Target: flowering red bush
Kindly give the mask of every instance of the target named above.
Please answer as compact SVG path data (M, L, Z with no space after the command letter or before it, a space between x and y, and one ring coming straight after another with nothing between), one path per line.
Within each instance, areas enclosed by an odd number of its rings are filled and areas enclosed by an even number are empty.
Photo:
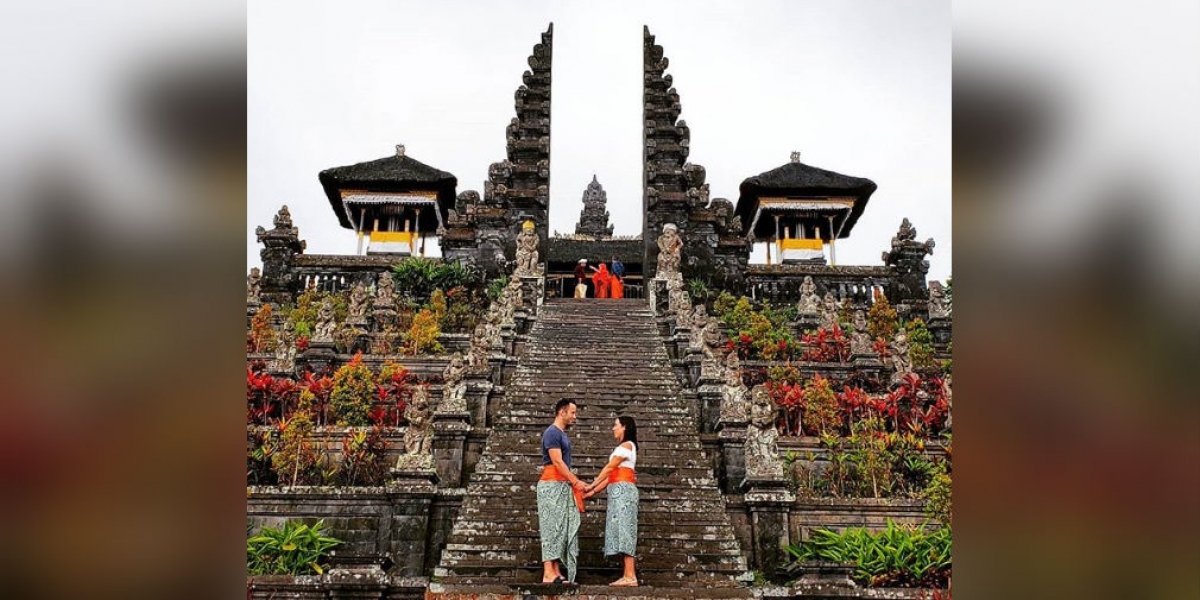
M369 418L373 424L386 426L398 426L406 422L403 416L407 404L413 392L413 385L417 382L417 378L401 365L389 362L383 366L379 375L378 394L378 401L369 414Z

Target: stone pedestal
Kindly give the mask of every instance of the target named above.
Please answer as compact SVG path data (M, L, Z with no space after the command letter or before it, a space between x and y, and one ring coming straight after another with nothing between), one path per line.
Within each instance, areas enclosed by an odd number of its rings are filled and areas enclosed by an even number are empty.
M494 386L486 376L472 374L465 377L467 411L470 416L470 422L477 427L485 427L489 426L488 422L489 402L490 393Z
M749 514L752 541L753 567L761 572L769 579L775 580L780 577L779 570L789 562L789 556L785 548L791 543L788 519L790 508L795 499L794 495L787 489L786 481L773 479L747 479L742 482L742 488L747 490L744 496L744 502Z
M336 354L333 342L312 342L306 350L298 355L296 359L297 366L297 370L302 370L305 365L317 374L328 368L332 368L336 361Z
M867 354L855 354L851 356L851 361L855 368L859 370L873 370L882 368L883 364L877 353L872 352Z
M433 462L439 479L443 485L451 487L461 487L465 452L465 440L471 428L469 414L465 412L459 413L438 413L434 415L433 426L434 433L433 442Z
M503 369L507 355L501 351L499 346L494 346L488 360L488 368L489 366L488 376L491 382L495 385L503 385Z
M513 343L516 336L516 322L502 324L500 330L500 342L503 353L507 356L512 356L514 353Z
M698 388L700 384L700 380L701 376L703 355L699 350L693 350L689 348L684 360L687 366L688 374L689 387Z
M389 555L395 565L396 575L404 577L416 577L424 575L431 536L430 517L432 503L437 494L438 475L431 469L392 469L392 478L387 487L387 495L392 508Z
M820 326L820 319L818 315L805 315L801 314L791 325L797 339L806 332L812 330L817 330Z
M525 308L518 308L514 313L515 332L519 335L523 335L527 334L532 324L531 314L529 310Z
M931 318L927 324L927 327L930 332L933 339L933 344L936 350L940 353L946 352L951 341L952 337L952 321L948 318Z
M740 484L745 478L745 453L744 449L747 423L745 421L737 422L721 421L718 425L718 441L721 459L719 473L719 481L723 493L732 494L740 492Z
M715 432L720 412L720 407L723 396L722 382L703 379L697 389L697 393L699 400L699 424L698 422L700 432L705 434Z
M541 276L521 276L519 279L521 283L522 299L523 299L522 306L527 309L533 314L537 313L539 307L543 306L545 294L545 278Z
M689 345L691 328L675 328L673 336L668 340L667 347L670 355L672 359L686 358L687 350Z
M261 302L257 301L247 301L247 322L246 326L248 330L252 325L253 318L262 306Z
M379 566L362 568L346 569L336 568L328 572L325 583L331 599L338 600L381 600L388 586L388 577Z
M646 293L653 314L657 316L664 316L668 314L669 310L669 293L667 287L667 279L654 278L647 281Z

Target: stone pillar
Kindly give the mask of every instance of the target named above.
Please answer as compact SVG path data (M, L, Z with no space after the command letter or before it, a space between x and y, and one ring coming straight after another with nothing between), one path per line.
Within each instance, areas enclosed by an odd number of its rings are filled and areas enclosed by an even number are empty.
M298 355L296 359L296 368L297 372L303 372L305 365L315 373L320 373L326 369L331 369L336 362L336 355L332 343L311 343L309 347L303 352Z
M522 296L523 301L522 306L528 310L531 315L535 315L544 302L545 292L545 278L541 276L520 276Z
M940 353L945 353L952 339L952 321L950 318L938 317L931 317L927 323L927 327L933 338L933 344L936 350Z
M752 480L748 478L743 483L742 487L747 490L744 496L744 502L748 512L752 537L753 567L761 572L769 579L775 579L779 570L789 562L789 556L785 547L791 543L788 520L790 509L795 499L784 480Z
M431 532L429 517L432 503L437 493L438 476L435 472L423 469L393 469L392 478L387 487L387 493L392 506L392 534L390 538L388 552L395 566L396 574L402 577L418 577L424 574L425 559Z
M719 477L722 492L726 494L734 494L740 492L740 483L744 480L746 475L744 446L745 442L747 424L744 420L740 422L722 421L718 425L718 442L720 449L721 463Z
M701 433L713 433L716 429L723 395L722 382L705 379L702 379L697 389L699 404L698 409L699 429Z
M466 389L467 410L471 421L476 427L487 427L489 420L489 397L494 386L486 376L479 374L470 374L465 377Z
M470 430L470 415L464 411L460 413L435 413L433 421L433 460L439 480L447 487L461 487L465 452L465 443L467 435Z
M285 204L274 218L274 227L269 231L260 226L256 230L257 240L264 246L260 253L263 264L263 271L260 283L260 297L262 301L281 305L291 302L295 294L301 287L292 270L292 260L295 255L303 253L307 243L298 238L298 228L293 226L289 210Z
M647 295L652 312L656 316L662 317L669 313L669 293L666 279L654 278L646 281L646 287Z

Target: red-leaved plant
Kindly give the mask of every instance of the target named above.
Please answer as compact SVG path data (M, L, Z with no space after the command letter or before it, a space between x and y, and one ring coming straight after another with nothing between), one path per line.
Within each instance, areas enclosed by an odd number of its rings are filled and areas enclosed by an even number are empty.
M834 325L831 329L817 329L815 333L802 335L802 341L804 349L802 360L816 362L847 362L850 358L850 341L838 325Z

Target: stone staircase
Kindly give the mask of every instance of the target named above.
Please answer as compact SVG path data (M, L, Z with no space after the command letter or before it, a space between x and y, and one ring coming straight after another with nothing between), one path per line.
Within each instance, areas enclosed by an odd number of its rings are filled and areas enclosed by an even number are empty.
M506 391L506 398L469 486L426 597L494 597L540 595L541 570L535 487L541 469L540 435L553 420L552 407L559 398L572 397L579 405L577 422L571 431L574 470L588 481L598 473L616 443L610 431L616 414L632 415L638 422L640 443L638 469L640 498L638 565L642 596L683 597L751 597L744 583L747 567L698 436L694 411L683 395L645 300L547 300L530 333L530 341ZM619 577L619 560L602 556L606 494L589 499L581 527L577 596L622 589L599 587Z

